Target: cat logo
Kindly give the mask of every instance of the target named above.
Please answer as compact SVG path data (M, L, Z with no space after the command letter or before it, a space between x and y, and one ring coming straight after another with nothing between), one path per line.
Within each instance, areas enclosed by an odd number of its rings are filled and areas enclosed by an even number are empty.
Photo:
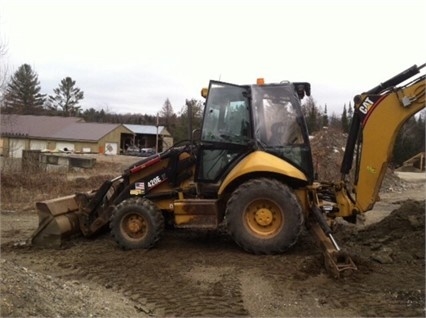
M374 103L369 97L367 97L359 108L360 112L364 114L367 114L368 111Z

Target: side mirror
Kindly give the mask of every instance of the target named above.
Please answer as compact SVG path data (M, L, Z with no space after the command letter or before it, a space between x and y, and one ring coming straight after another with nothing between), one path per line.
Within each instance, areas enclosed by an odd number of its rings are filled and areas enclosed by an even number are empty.
M303 98L305 95L309 97L311 94L311 88L310 83L304 82L295 82L293 84L298 95L300 99L304 99Z

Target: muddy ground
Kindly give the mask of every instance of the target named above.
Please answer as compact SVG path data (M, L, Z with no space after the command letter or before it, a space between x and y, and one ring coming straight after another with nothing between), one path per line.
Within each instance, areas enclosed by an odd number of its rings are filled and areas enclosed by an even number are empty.
M100 184L105 177L119 174L122 168L135 159L121 156L100 158L92 171L81 170L65 173L58 172L32 177L27 175L24 182L18 175L2 174L0 303L2 317L112 317L181 316L326 317L381 316L425 317L425 230L424 226L425 208L425 173L403 173L386 178L381 196L382 200L354 226L343 223L337 230L336 237L341 245L350 252L359 269L350 276L335 280L328 276L322 264L321 253L309 233L305 232L294 248L284 255L258 256L247 254L234 244L225 231L209 232L167 231L157 246L151 250L121 251L107 233L91 240L81 238L73 240L60 249L41 249L29 246L25 242L37 227L37 216L33 206L36 201L84 190Z

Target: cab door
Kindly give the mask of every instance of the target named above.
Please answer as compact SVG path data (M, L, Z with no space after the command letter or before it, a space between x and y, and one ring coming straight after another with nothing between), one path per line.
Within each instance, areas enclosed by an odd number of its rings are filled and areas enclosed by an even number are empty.
M196 171L196 178L198 183L213 183L218 182L235 161L242 156L251 151L252 131L252 120L248 95L250 89L246 86L239 86L222 82L215 81L211 81L209 87L209 91L204 112L204 117L201 132L201 144L198 156L198 165Z

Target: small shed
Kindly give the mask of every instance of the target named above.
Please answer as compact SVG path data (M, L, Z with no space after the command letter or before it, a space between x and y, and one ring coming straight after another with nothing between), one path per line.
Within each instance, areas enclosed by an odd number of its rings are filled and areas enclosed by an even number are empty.
M131 146L136 146L140 148L151 148L160 152L169 149L173 144L173 138L169 132L166 127L162 126L148 125L141 125L125 124L124 126L132 132L132 135L127 136L123 135L125 139L123 141L124 145Z

